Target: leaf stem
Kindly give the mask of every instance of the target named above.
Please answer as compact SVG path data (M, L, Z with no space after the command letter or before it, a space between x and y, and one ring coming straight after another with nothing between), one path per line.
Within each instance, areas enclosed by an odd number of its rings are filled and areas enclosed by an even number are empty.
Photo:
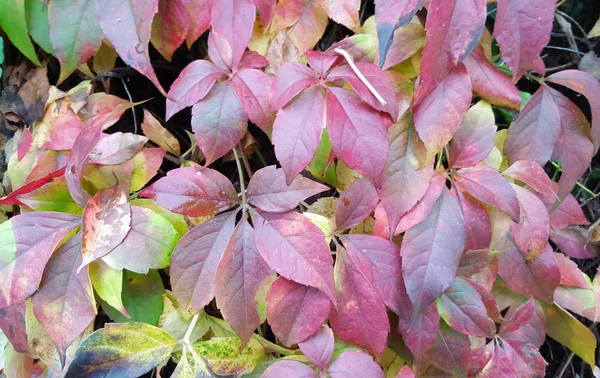
M360 71L356 65L351 55L346 51L340 48L336 48L332 51L344 57L354 72L361 81L369 90L382 106L385 106L387 103L383 98Z
M256 340L266 349L280 354L285 356L292 355L302 355L302 352L299 350L293 350L282 347L265 339L257 334L253 334L252 337Z
M131 95L127 85L124 78L120 76L120 79L131 104L133 104L133 100L132 95ZM134 126L134 134L137 134L137 120L136 115L135 106L132 106L131 111L132 111Z
M182 342L185 346L190 344L190 338L199 318L200 313L199 312L195 314L194 315L187 329L183 339L182 338Z
M245 190L245 185L244 176L240 160L239 155L237 151L237 147L236 146L233 150L234 155L236 162L238 172L240 181L240 187L242 199L242 204L244 213L246 211L247 203L246 195Z

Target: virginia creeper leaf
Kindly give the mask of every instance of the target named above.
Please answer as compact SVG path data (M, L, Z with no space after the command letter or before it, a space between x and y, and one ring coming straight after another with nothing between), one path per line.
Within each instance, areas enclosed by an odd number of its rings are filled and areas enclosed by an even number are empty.
M416 361L420 361L424 357L426 352L431 348L435 341L440 325L440 317L435 303L431 303L425 310L413 320L407 321L400 319L399 326L402 336L404 342L414 357Z
M442 322L436 336L436 340L427 354L427 359L442 370L462 376L467 376L467 372L470 364L471 350L471 345L468 337L452 329L446 324Z
M521 160L512 164L508 169L503 172L504 175L523 182L536 191L545 197L549 197L551 202L550 206L552 206L557 196L557 192L553 182L540 165L534 161Z
M127 316L108 307L104 308L105 312L116 322L122 323L127 322L141 322L152 325L157 325L159 319L163 311L163 294L165 291L160 274L155 270L150 270L146 276L125 270L122 272L123 278L122 297Z
M358 378L363 377L384 378L385 375L381 368L373 359L369 354L356 350L348 350L343 352L332 362L327 371L327 374L332 378Z
M130 133L125 133L117 132L104 137L96 146L90 154L90 162L94 164L107 165L114 165L121 164L135 156L143 147L148 140L147 137Z
M298 361L288 360L280 360L282 361L277 361L268 367L261 376L263 378L278 378L282 377L295 378L315 378L320 377L318 373L308 366Z
M360 29L359 9L361 5L360 0L323 0L323 6L328 16L334 21L347 27L347 28L356 32Z
M511 340L503 340L503 347L506 353L515 366L515 369L518 373L517 378L524 378L534 376L545 376L546 372L546 363L538 350L533 344L523 343Z
M496 134L496 130L494 114L490 104L482 100L470 108L463 121L453 138L450 147L450 153L449 164L454 167L461 168L472 166L480 162L486 158L494 146L494 138Z
M152 44L167 61L171 61L173 55L177 49L187 37L188 30L191 23L191 18L184 0L159 0L158 5L158 11L152 22L151 35Z
M0 329L2 330L3 334L10 342L10 343L18 353L28 353L29 348L28 337L26 326L26 305L24 301L20 303L14 304L6 308L0 309ZM2 353L0 353L0 357L2 357Z
M189 49L192 45L202 34L207 31L210 26L212 6L214 0L183 0L186 6L190 16L190 21L191 21L186 38L186 43Z
M79 225L80 217L74 215L51 212L34 212L23 214L13 217L0 225L0 239L2 243L0 247L0 310L17 303L23 302L36 291L41 280L44 269L54 250L61 240L75 228Z
M303 55L310 49L314 47L321 38L325 31L329 20L321 2L314 0L280 0L277 5L274 21L274 28L278 31L288 27L290 28L289 33L290 38L297 47L299 55Z
M17 197L26 195L37 190L47 184L52 183L54 179L61 177L65 175L66 168L64 167L34 180L33 180L17 189L12 191L9 195L0 198L0 204L5 205L16 205L21 204Z
M211 13L211 24L214 32L225 39L231 47L232 51L232 67L237 68L246 47L251 38L256 15L256 8L254 4L251 0L218 0L213 2L213 7Z
M532 298L526 302L522 304L513 312L511 314L507 313L507 316L505 320L502 324L499 333L501 337L505 333L510 333L515 331L527 324L531 319L535 311L535 300Z
M382 67L383 70L387 70L392 67L395 66L408 59L424 47L426 36L424 27L419 22L410 22L407 26L397 28L393 36L393 40Z
M25 16L26 18L28 31L34 41L45 51L50 54L54 54L54 50L50 40L50 36L48 16L48 6L41 1L35 0L25 0Z
M486 249L489 247L492 239L492 226L490 216L482 204L470 195L453 186L452 193L458 202L465 220L466 234L466 240L465 251L473 250Z
M109 305L127 317L130 317L122 301L123 276L123 272L112 268L101 259L99 259L91 263L88 270L91 283L97 295Z
M180 146L179 142L168 129L165 128L148 110L144 109L144 119L141 126L143 132L150 140L169 152L177 156L181 154Z
M30 60L35 64L39 66L41 65L38 59L33 45L29 37L27 27L25 15L25 0L2 0L0 6L3 10L0 16L0 28L5 32L12 44Z
M550 235L550 222L547 210L543 203L534 194L523 188L513 184L512 186L516 193L520 204L520 221L511 225L510 231L514 242L527 261L533 261L544 251Z
M514 340L523 343L530 343L539 348L546 341L546 319L541 305L537 302L530 300L534 304L516 302L509 308L504 317L503 327L500 330L500 335L503 340Z
M301 92L316 82L317 78L314 71L306 66L297 62L286 62L278 68L276 76L272 83L270 91L271 102L273 110L277 111L286 105L296 96ZM319 92L313 91L313 96L316 96Z
M336 224L338 229L349 229L358 225L367 217L368 217L377 205L379 198L375 186L365 178L360 178L350 185L347 189L343 191L337 203L336 210Z
M245 69L237 72L232 81L232 88L238 99L242 105L247 115L249 120L261 128L265 129L272 125L273 117L270 109L269 96L269 91L272 81L270 77L261 71L254 69Z
M299 346L304 355L308 358L311 363L321 370L324 370L331 360L334 349L334 335L332 330L326 325L322 325L320 329L312 336L304 341L299 343Z
M425 219L438 200L446 183L446 178L438 173L433 176L430 184L425 193L413 208L412 208L401 217L395 232L395 236L404 232L418 224Z

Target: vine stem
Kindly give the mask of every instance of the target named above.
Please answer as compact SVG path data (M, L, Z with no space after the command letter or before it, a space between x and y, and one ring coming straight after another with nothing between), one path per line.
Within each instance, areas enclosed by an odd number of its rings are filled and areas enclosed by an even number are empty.
M182 338L182 343L186 344L184 345L189 345L190 343L190 338L199 318L200 313L196 313L193 317L187 329L183 339Z
M253 334L252 337L253 338L259 342L265 349L269 349L273 351L282 355L288 356L289 355L300 355L303 353L299 350L293 350L282 347L276 344L271 342L256 334Z
M239 155L237 151L237 148L234 148L233 151L236 162L238 172L240 181L240 187L242 199L243 211L245 211L247 206L247 202L245 190L245 185L244 176L240 159Z
M358 68L355 63L351 55L346 51L340 48L336 48L332 51L344 57L354 72L361 81L369 90L382 106L385 106L387 103L383 98L371 84Z

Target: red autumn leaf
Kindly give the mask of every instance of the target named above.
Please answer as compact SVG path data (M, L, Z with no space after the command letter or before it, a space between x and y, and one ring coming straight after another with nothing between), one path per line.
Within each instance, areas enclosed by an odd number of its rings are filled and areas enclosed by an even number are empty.
M332 309L330 316L330 323L335 332L345 341L369 350L373 355L380 356L385 348L388 334L390 327L384 304L379 294L369 280L374 271L364 274L360 265L344 248L338 246L335 269L337 307Z
M85 207L82 217L82 251L83 261L79 269L87 265L93 261L106 255L119 245L126 237L131 227L131 207L129 203L127 194L116 187L99 190L90 200Z
M305 55L306 60L309 65L319 76L323 77L327 76L328 72L332 69L339 64L343 62L342 56L335 52L329 50L325 52L310 50Z
M586 231L580 227L574 226L556 230L552 230L551 239L557 246L560 251L573 258L586 259L596 257L597 253L588 243L588 235Z
M500 322L502 318L498 305L497 301L490 291L484 287L484 286L473 280L468 278L464 279L475 289L481 298L483 303L486 308L488 316L495 322Z
M509 308L505 316L505 320L499 334L503 340L513 340L525 343L531 343L539 348L545 342L546 336L546 320L544 312L541 306L531 299L524 303L517 302ZM532 307L534 311L530 311ZM532 302L532 306L529 302Z
M398 372L395 378L415 378L415 376L413 372L409 366L408 365L404 365Z
M302 352L308 359L308 360L320 370L324 370L331 360L334 349L334 335L332 330L326 325L322 325L316 333L304 341L299 343L299 346Z
M271 124L273 119L271 113L269 101L269 91L272 81L270 77L261 71L254 69L244 69L236 73L232 80L232 88L238 99L242 105L246 113L249 120L261 128L266 130Z
M385 62L381 68L388 73L393 72L387 70L409 58L423 48L426 38L425 28L419 22L409 22L406 26L398 28L394 33L392 42L386 57L385 58Z
M260 15L262 21L264 25L269 25L273 17L275 11L277 0L253 0L254 3Z
M506 319L502 324L499 333L501 337L505 333L510 333L516 331L520 328L528 323L531 319L535 311L535 300L532 298L526 302L522 304L513 312Z
M486 158L494 146L494 138L496 134L496 130L494 114L491 105L481 100L468 111L462 123L454 136L450 145L450 154L449 163L451 167L462 168L472 166L480 162Z
M232 67L237 68L244 52L252 35L253 28L256 16L256 8L254 4L251 0L218 0L213 3L211 14L211 24L214 32L226 40L231 47L232 53Z
M320 0L280 0L277 5L273 22L274 31L280 31L289 27L289 36L298 50L298 55L304 55L309 49L313 48L323 35L329 22L328 18Z
M518 373L516 370L514 365L510 358L503 348L501 348L498 342L494 341L493 354L488 362L480 373L479 377L486 378L491 378L504 377L508 378L517 377Z
M255 172L248 186L246 194L249 203L264 211L271 212L287 212L297 207L299 203L307 198L330 189L325 186L302 176L298 176L287 186L283 170L273 166L268 166Z
M560 253L555 253L555 258L556 258L561 275L560 284L563 285L585 289L590 289L590 284L587 278L587 275L580 270L577 264L566 256Z
M486 59L482 49L478 48L469 56L464 60L464 64L471 79L473 90L478 96L495 105L516 110L520 109L522 100L517 88L509 76L502 72Z
M328 16L334 21L345 26L349 29L358 32L362 26L359 18L359 9L361 6L361 0L322 0L323 6Z
M206 60L195 60L184 68L170 88L166 102L166 120L168 120L176 113L185 108L193 105L205 98L214 85L217 80L226 76L228 74L211 62Z
M160 179L140 193L140 196L153 199L160 205L173 212L194 217L212 215L231 208L238 202L237 194L231 182L222 174L212 169L195 166L175 169L168 172L166 177Z
M496 207L517 222L520 218L519 202L515 191L508 181L496 170L492 168L483 166L476 166L478 167L466 168L457 171L455 175L456 182L460 188L482 202Z
M233 63L233 55L230 43L213 30L209 35L208 40L208 56L213 63L218 67L223 70L227 72L231 72L234 70Z
M548 81L565 86L584 95L590 104L593 125L592 126L592 139L594 146L594 152L597 152L598 148L600 145L600 103L598 102L600 97L600 84L597 79L584 71L576 70L566 70L555 73L547 78Z
M468 336L457 332L444 323L442 323L438 332L434 343L427 353L426 358L439 368L449 373L453 373L462 376L467 376L468 369L470 364L471 352L471 344Z
M64 176L65 174L66 166L47 175L29 182L21 187L15 190L8 195L0 198L0 205L20 205L21 203L17 197L30 193L53 181L56 178Z
M273 279L272 271L262 258L256 248L254 230L244 216L236 227L219 263L214 284L217 303L225 319L240 337L243 346L247 343L255 330L262 322L257 308L260 304L259 291L264 284L269 284Z
M323 129L325 125L325 100L321 94L319 88L315 86L304 91L284 107L278 111L273 127L272 141L275 147L275 154L286 175L286 182L290 183L300 172L310 164L320 142ZM311 117L305 116L311 113Z
M532 296L537 299L546 303L552 303L554 292L560 281L560 272L556 260L553 254L552 249L548 244L540 256L533 261L528 263L513 243L509 241L509 245L507 249L498 255L498 273L502 278L506 286L516 293L527 297Z
M332 261L331 254L322 231L305 217L296 212L290 212L278 214L252 212L256 234L256 245L261 255L270 267L278 273L290 280L322 290L331 300L335 301Z
M489 214L480 202L467 193L464 192L460 189L453 187L451 192L455 197L458 202L465 220L466 234L466 240L465 251L484 249L488 248L492 239L492 226Z
M557 197L557 192L555 186L556 185L550 178L539 164L534 161L521 160L514 163L506 170L502 173L504 175L522 182L526 184L544 197L548 197L551 201L550 206L553 205Z
M424 6L426 0L377 0L375 6L375 17L379 47L379 65L383 66L394 36L394 31L398 28L409 24L416 12Z
M466 335L493 338L496 328L494 322L488 317L486 308L476 290L467 282L458 277L453 284L449 286L441 297L438 302L438 310L441 316L449 326Z
M422 198L417 203L417 204L401 217L395 232L395 235L401 234L415 226L424 220L431 211L439 198L446 183L446 179L440 172L436 173Z
M301 362L292 360L281 360L275 362L266 369L261 376L261 378L279 378L283 377L290 378L318 378L319 374L312 369L312 368Z
M190 23L186 37L186 43L189 49L192 45L204 32L205 32L209 29L210 25L213 0L183 0L190 16Z
M140 4L131 0L108 0L96 3L96 13L103 32L123 61L151 80L152 82L163 95L167 96L158 79L150 61L149 46L153 19L158 10L158 0L150 0Z
M403 271L407 291L414 306L414 316L420 314L432 303L454 282L458 266L465 244L466 234L464 220L459 205L448 190L444 189L440 199L425 220L405 233L401 251L403 259Z
M565 228L570 225L587 225L590 223L586 218L578 201L572 195L568 195L561 203L550 215L550 222L552 230L560 230ZM555 201L550 202L543 199L549 212ZM556 188L556 184L554 184L555 190Z
M365 178L360 178L355 181L345 190L341 194L336 206L336 224L338 229L349 229L361 223L366 217L370 215L379 202L379 198L375 186Z
M171 258L170 274L173 291L182 307L198 312L213 299L215 290L215 279L219 262L234 232L236 211L219 215L200 224L188 232L179 242L173 251Z
M0 328L17 353L28 353L29 349L28 337L26 327L26 302L22 302L10 306L6 308L0 309Z
M407 320L411 317L412 307L404 283L402 273L402 267L399 248L388 240L370 235L350 234L341 239L346 249L347 255L358 268L364 279L371 287L381 301L401 317Z
M158 11L152 22L151 41L154 46L167 61L171 61L173 55L186 38L192 21L184 0L159 0L158 7Z
M431 303L423 312L410 321L404 321L400 318L399 329L402 335L402 339L414 357L416 361L420 361L435 342L440 325L440 317L435 303Z
M355 350L348 350L343 352L332 362L327 371L327 375L332 378L360 378L364 377L381 378L385 378L385 375L380 366L375 362L371 356L361 351Z
M513 81L518 81L531 67L542 51L543 47L549 42L554 16L555 1L551 0L535 0L524 3L518 0L499 0L497 4L497 13L494 31L494 37L498 42L502 58L506 63L513 74Z
M272 83L270 91L271 103L273 110L277 111L290 102L294 97L317 81L317 77L314 71L305 65L295 62L286 62L278 68L276 76ZM313 95L316 96L316 91Z
M323 292L315 288L306 286L286 279L280 276L272 284L265 299L267 319L274 333L283 344L290 346L302 342L314 334L321 326L330 313L331 302Z
M459 65L448 74L438 85L431 89L427 95L423 95L413 110L413 114L416 131L425 144L428 150L433 153L440 151L452 138L462 123L471 103L472 91L470 79L463 65Z
M503 340L503 348L515 367L515 371L517 372L517 378L526 378L534 376L542 377L546 375L546 363L538 350L534 345L527 343L523 343L512 340Z
M25 127L22 132L21 136L18 143L17 150L17 157L18 161L22 160L22 159L26 153L30 150L32 143L32 135L31 130L29 127Z
M94 147L90 154L90 162L94 164L105 165L116 165L124 163L141 151L148 139L147 137L130 133L117 132L106 136Z
M192 113L192 127L198 147L201 149L206 159L205 164L207 166L233 149L245 134L247 129L247 117L243 107L237 98L229 80L215 85L204 99L193 106Z
M35 316L56 346L62 362L64 362L67 349L80 334L86 329L96 316L96 305L87 267L78 273L77 269L82 264L81 247L81 235L77 234L58 249L49 260L43 276L39 291L34 294L32 298L33 311Z
M484 269L490 264L493 258L490 256L490 252L488 248L484 249L466 250L462 255L457 272L457 276L460 276L464 278L467 278L482 271Z
M353 92L343 88L327 87L326 104L326 121L328 132L334 152L340 158L351 168L362 174L373 182L377 182L385 166L388 153L388 144L386 127L379 113L360 100L359 96Z
M258 53L254 51L245 51L240 62L240 66L238 72L247 69L255 69L264 68L269 66L270 62L267 58ZM269 81L269 86L271 83Z
M70 232L79 225L80 217L74 215L51 212L33 212L19 215L11 218L0 225L0 234L3 238L3 242L0 248L0 309L4 309L14 304L22 302L28 298L36 291L41 280L44 269L54 250L61 240Z
M550 235L550 221L548 212L542 201L532 193L522 187L513 184L512 186L516 193L520 204L520 219L518 223L512 223L510 230L512 239L519 250L523 255L527 261L533 261L544 251Z

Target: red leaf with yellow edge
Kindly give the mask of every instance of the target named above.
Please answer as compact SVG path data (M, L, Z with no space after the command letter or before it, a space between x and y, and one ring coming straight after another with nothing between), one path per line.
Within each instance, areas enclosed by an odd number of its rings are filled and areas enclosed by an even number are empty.
M251 37L256 16L256 8L254 4L251 0L218 0L213 2L211 14L211 23L213 31L225 39L230 44L232 51L232 66L234 69L238 67L239 63Z
M173 291L182 307L198 312L213 299L215 290L215 279L219 262L234 232L236 212L228 212L217 216L200 224L188 232L179 242L173 251L171 258L170 276Z
M494 138L496 134L496 129L494 113L490 104L484 101L480 101L469 109L462 123L454 136L450 145L450 155L449 162L450 166L460 168L472 166L480 162L486 158L494 146Z
M151 41L154 46L167 61L171 61L173 55L186 38L191 24L191 18L184 0L159 0L158 7L158 11L152 22Z
M494 31L494 37L498 42L502 58L513 73L513 81L518 81L532 66L541 53L544 46L549 42L554 16L555 2L551 0L535 0L525 3L518 0L499 0L497 4L497 13Z
M298 176L287 186L283 170L274 166L268 166L255 172L250 181L246 193L249 203L264 211L271 212L287 212L297 207L301 201L319 193L330 189L326 186L304 177Z
M359 264L342 247L338 245L335 268L337 307L333 308L329 318L332 327L336 333L345 341L366 349L375 356L380 356L385 348L390 327L384 303L370 281L370 277L363 273Z
M364 219L370 215L377 205L379 199L376 188L370 181L365 178L360 178L355 181L345 190L341 194L336 206L336 224L338 229L349 229L361 223Z
M517 185L511 184L516 193L520 204L520 219L518 223L513 222L510 229L512 239L527 261L533 261L544 251L550 235L550 221L548 213L542 201L532 193L525 189Z
M81 235L77 234L58 249L50 259L45 270L39 290L32 298L33 309L35 316L56 346L61 359L64 363L67 349L80 334L86 329L96 316L96 305L87 267L77 273L77 269L82 264L81 247Z
M299 346L304 355L308 358L310 362L320 370L324 370L331 360L334 349L334 335L332 330L326 325L322 325L316 333L304 341L299 343Z
M316 332L330 314L331 303L326 294L315 288L300 284L280 276L272 284L265 299L267 319L274 333L283 344L289 346L299 343L307 339Z
M119 245L125 238L131 228L131 207L129 203L127 194L116 187L99 190L90 200L85 207L82 217L82 252L83 260L80 269L93 261L106 255Z
M256 249L254 230L244 216L236 227L227 247L224 252L216 272L215 283L215 293L217 304L226 320L236 332L244 345L249 341L254 331L262 322L258 310L261 303L260 293L261 287L272 282L274 274Z
M388 141L386 127L381 114L363 102L357 94L344 88L327 87L326 104L326 123L334 152L340 158L351 168L357 171L374 182L378 181L385 167L388 153Z
M51 212L33 212L19 215L11 218L0 225L0 232L3 242L0 248L0 309L4 309L14 304L22 302L31 296L38 288L45 267L56 247L65 236L80 224L80 217L68 214Z
M212 215L231 208L238 202L237 194L231 182L224 175L212 169L195 166L191 167L180 168L169 171L166 176L160 179L140 193L140 196L153 199L160 205L173 212L194 217Z
M149 47L153 19L158 10L158 0L151 0L140 3L129 0L108 0L96 3L96 10L99 22L103 32L123 61L149 79L165 97L167 94L162 87L150 62Z
M420 314L432 303L454 282L461 255L464 249L466 238L465 222L458 204L448 189L444 189L437 203L425 220L405 233L401 251L403 262L402 269L408 294L414 306L414 313L413 317Z
M192 128L194 132L197 145L202 151L206 159L205 165L209 165L217 159L223 156L236 146L247 131L247 117L243 107L237 98L231 84L231 81L225 81L215 85L206 97L202 100L194 105L192 112Z
M306 217L296 212L290 212L278 214L272 213L260 213L252 212L256 236L256 245L262 257L272 269L288 279L320 289L334 302L335 294L331 253L321 230Z

